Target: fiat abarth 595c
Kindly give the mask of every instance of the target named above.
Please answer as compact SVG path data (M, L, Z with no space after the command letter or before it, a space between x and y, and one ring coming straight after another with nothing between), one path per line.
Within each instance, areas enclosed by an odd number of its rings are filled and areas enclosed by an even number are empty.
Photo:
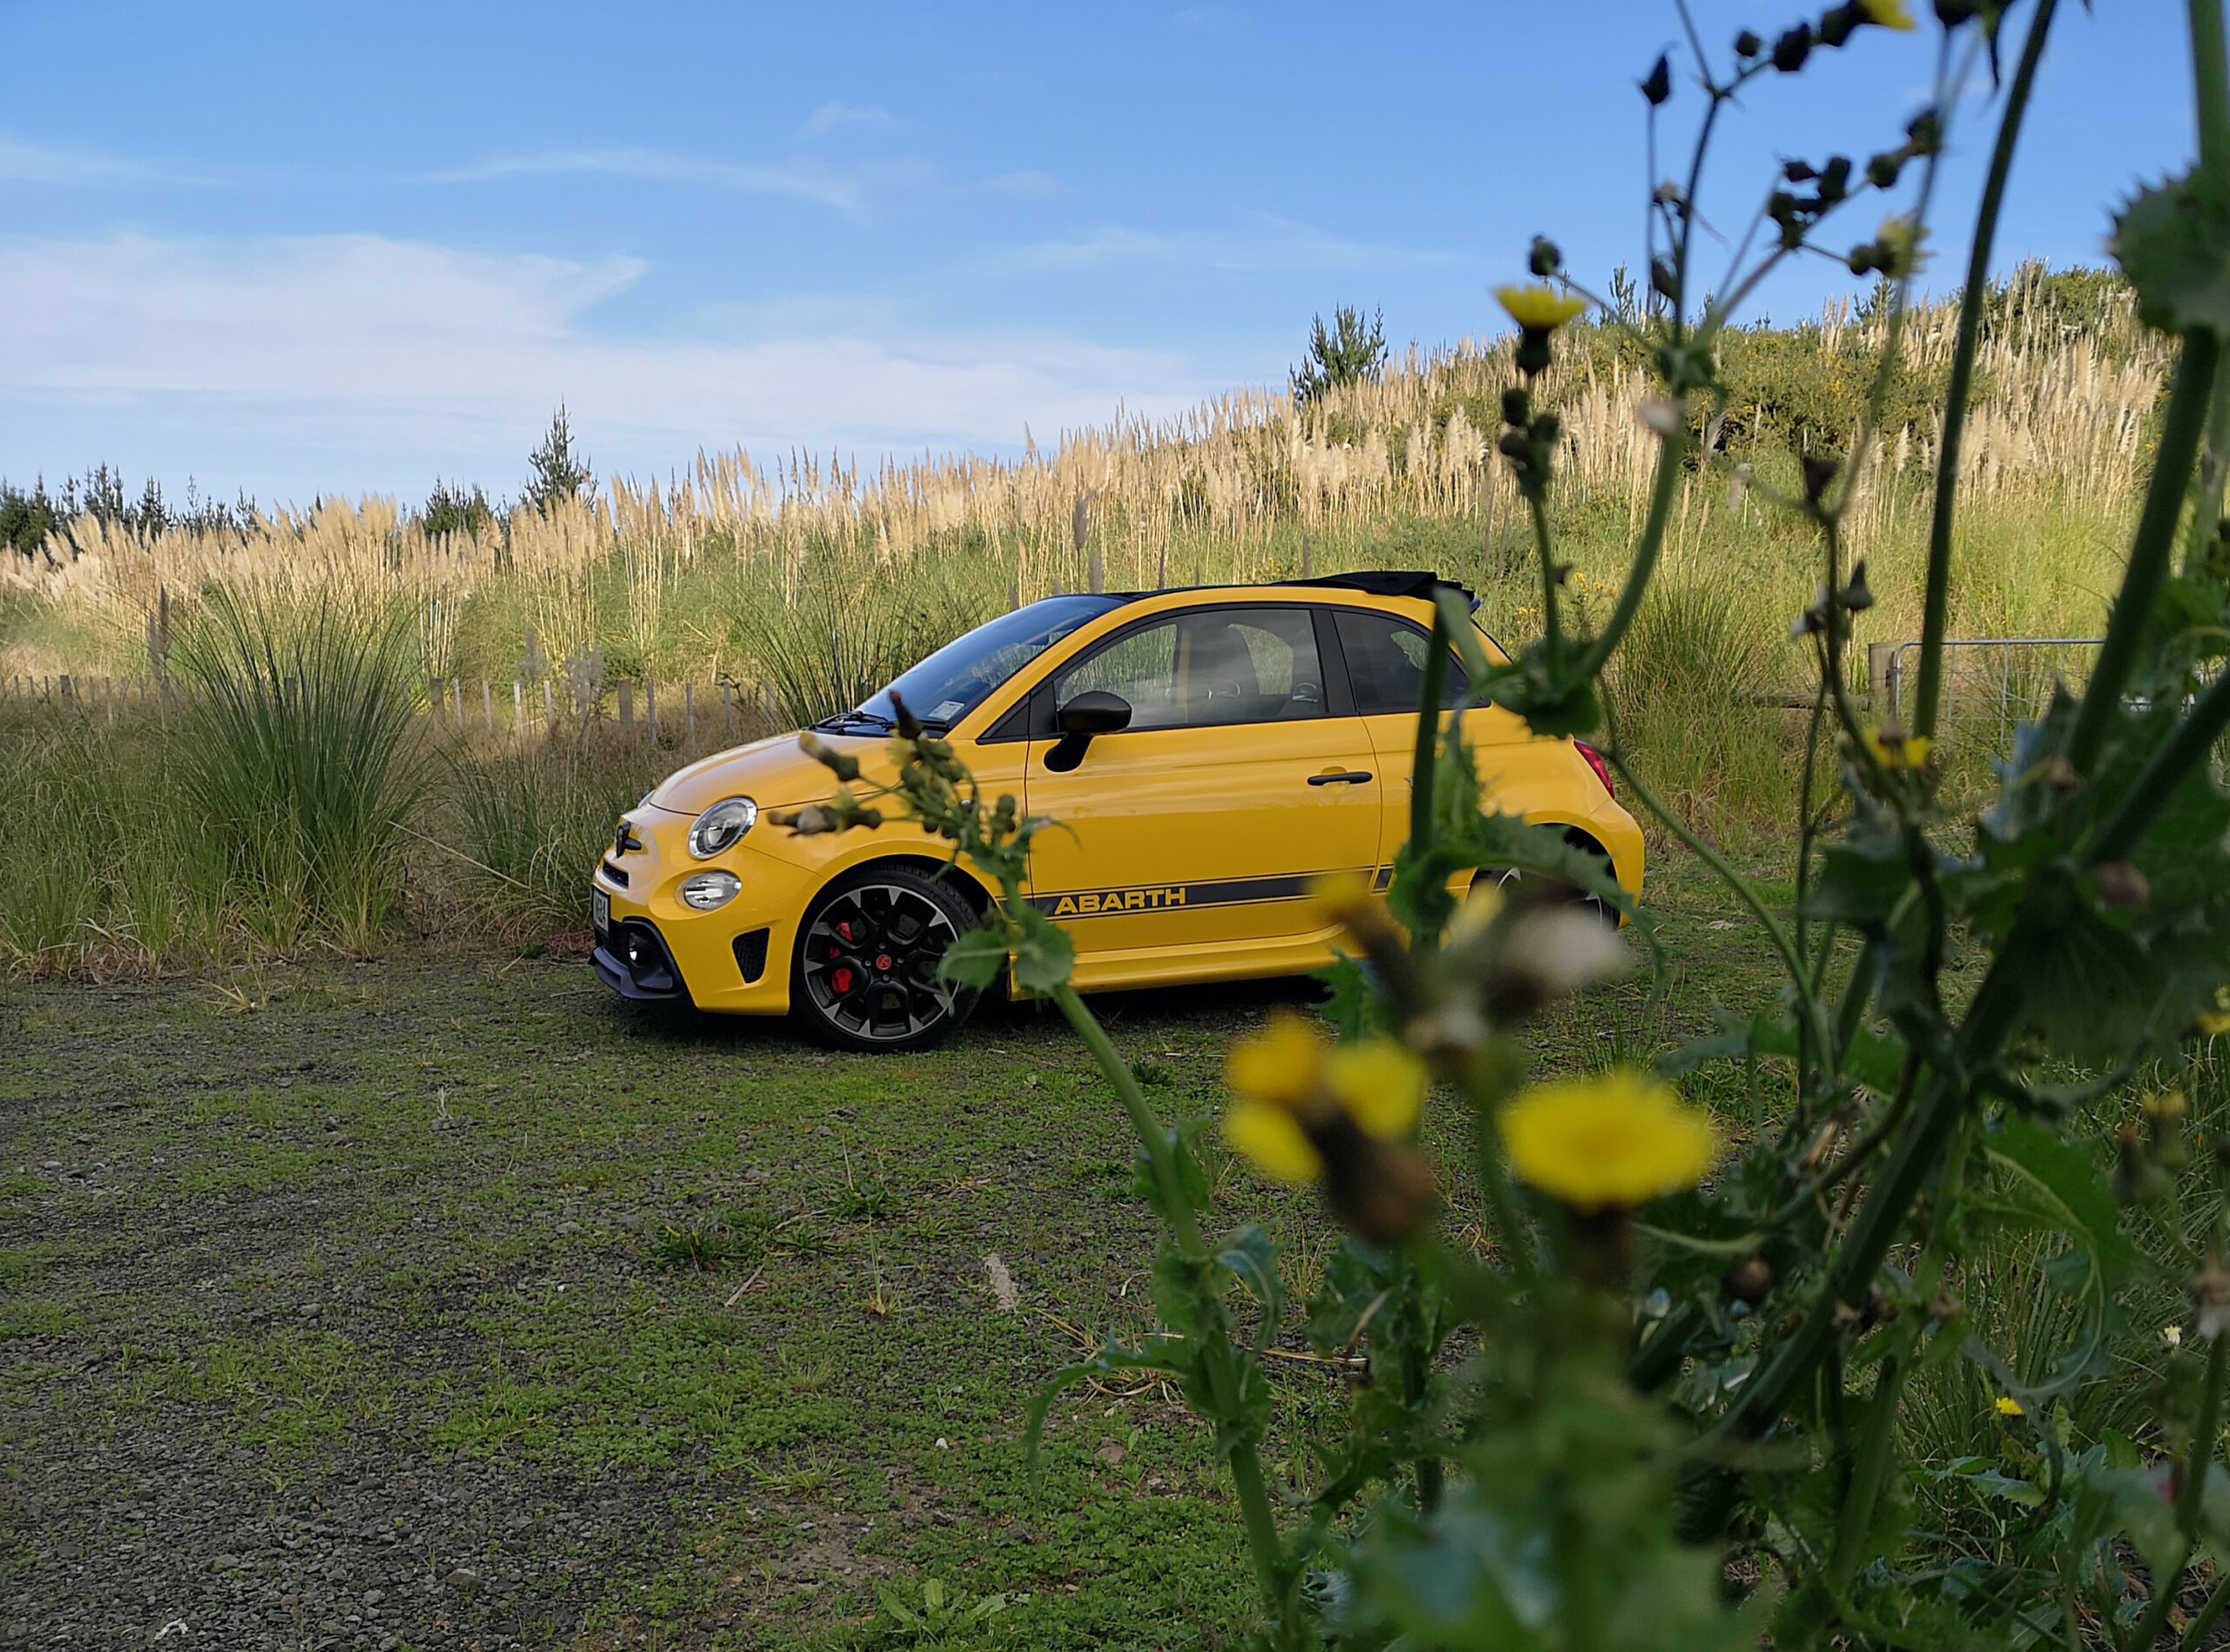
M815 725L824 742L856 758L870 783L895 775L887 748L899 702L957 752L990 797L1011 793L1030 813L1058 823L1032 844L1028 898L1072 936L1081 991L1306 974L1332 961L1335 934L1307 892L1319 877L1353 872L1382 882L1408 832L1415 732L1438 580L1432 575L1364 573L1274 584L1051 597L992 620L936 651L862 705ZM718 754L675 772L625 815L593 873L594 967L608 986L629 998L677 1000L708 1012L793 1015L839 1047L891 1051L931 1043L966 1018L976 995L939 983L943 949L976 924L994 891L940 840L901 820L876 831L804 836L760 824L763 813L826 799L835 779L787 734ZM1558 827L1637 895L1644 873L1644 839L1594 752L1571 740L1535 738L1515 716L1488 705L1461 711L1490 809ZM1451 652L1446 704L1467 706L1469 686ZM1482 633L1486 657L1505 657Z

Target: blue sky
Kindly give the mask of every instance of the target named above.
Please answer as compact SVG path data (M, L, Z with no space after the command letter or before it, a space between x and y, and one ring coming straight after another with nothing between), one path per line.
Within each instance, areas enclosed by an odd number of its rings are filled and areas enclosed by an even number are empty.
M1554 235L1585 279L1640 260L1644 109L1633 82L1680 32L1670 0L1335 5L540 3L125 3L119 0L0 0L0 60L19 65L0 111L0 474L21 482L105 462L220 494L303 501L320 492L422 494L437 474L511 491L552 405L563 398L598 469L659 478L703 448L877 454L1017 448L1116 411L1168 415L1222 388L1283 383L1314 313L1346 301L1382 309L1390 339L1433 345L1497 328L1490 287L1518 273L1532 233ZM2182 166L2192 149L2188 62L2168 0L2064 5L1999 243L2004 258L2101 262L2111 206L2138 180ZM1886 147L1933 84L1936 30L1867 31L1798 78L1764 81L1730 125L1705 197L1706 218L1740 230L1781 155ZM1979 95L1960 111L1942 192L1935 284L1953 285L1995 114ZM1852 284L1820 260L1764 290L1763 308L1794 316ZM1717 51L1746 24L1770 36L1798 13L1693 0L1700 30ZM1679 148L1701 99L1677 78L1666 149Z

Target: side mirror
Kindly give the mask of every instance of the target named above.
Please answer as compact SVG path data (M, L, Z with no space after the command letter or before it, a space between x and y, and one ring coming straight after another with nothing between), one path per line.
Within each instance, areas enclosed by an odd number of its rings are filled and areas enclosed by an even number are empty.
M1119 696L1103 691L1088 691L1076 696L1057 711L1057 723L1064 736L1045 756L1046 768L1063 773L1075 769L1081 762L1094 737L1126 729L1133 714L1132 705Z

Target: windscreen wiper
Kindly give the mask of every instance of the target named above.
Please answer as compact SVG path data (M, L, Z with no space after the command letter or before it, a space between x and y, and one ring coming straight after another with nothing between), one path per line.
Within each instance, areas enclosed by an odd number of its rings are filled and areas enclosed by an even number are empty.
M850 724L864 723L880 732L891 732L896 725L894 720L864 710L854 709L821 720L814 727L839 731Z

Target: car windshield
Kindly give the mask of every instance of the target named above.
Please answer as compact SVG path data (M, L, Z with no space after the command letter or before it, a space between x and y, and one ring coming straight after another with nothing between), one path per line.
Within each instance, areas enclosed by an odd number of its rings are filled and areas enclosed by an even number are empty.
M948 729L1014 674L1078 628L1123 604L1122 597L1081 594L1053 597L1027 605L970 631L922 661L856 709L828 720L827 726L895 727L896 719L895 698L927 726Z

